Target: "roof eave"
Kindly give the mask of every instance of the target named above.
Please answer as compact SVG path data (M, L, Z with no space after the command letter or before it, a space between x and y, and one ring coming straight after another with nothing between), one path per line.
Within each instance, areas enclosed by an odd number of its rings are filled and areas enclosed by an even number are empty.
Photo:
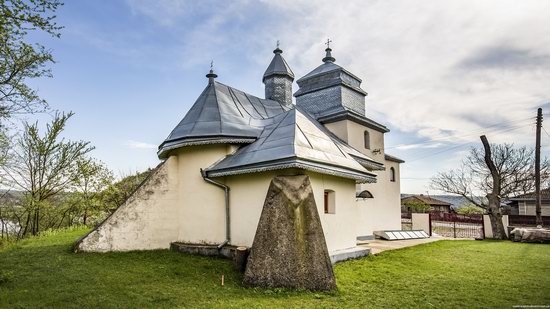
M305 87L300 87L293 95L294 97L298 97L303 95L332 87L343 86L359 93L367 97L368 93L361 88L359 87L354 86L342 80L335 80L333 81L327 82L323 84L308 88L309 87L303 86Z
M350 120L358 123L383 133L391 132L388 128L383 125L376 122L364 116L358 115L349 110L345 110L333 114L322 116L317 118L317 121L324 123L322 124L336 122L342 120Z
M287 73L289 72L277 71L275 72L271 72L267 73L267 72L263 75L262 82L265 82L265 78L266 79L272 76L281 76L290 78L293 82L295 76L292 74Z
M218 170L212 167L205 170L208 177L219 177L253 173L293 168L297 168L311 171L355 180L359 183L372 183L376 182L376 175L371 173L365 173L331 165L297 158L290 158L288 159L271 161L250 165L246 165Z
M186 138L170 141L166 141L161 144L157 153L158 159L164 159L168 157L170 152L176 149L188 146L204 145L215 144L248 144L252 143L257 139L254 137L243 137L221 136L215 137Z
M372 170L385 170L385 166L382 164L378 162L370 160L365 159L357 156L353 154L350 154L356 161L366 168L368 168Z
M405 161L401 159L391 155L387 154L385 154L385 160L386 160L398 163L405 163Z

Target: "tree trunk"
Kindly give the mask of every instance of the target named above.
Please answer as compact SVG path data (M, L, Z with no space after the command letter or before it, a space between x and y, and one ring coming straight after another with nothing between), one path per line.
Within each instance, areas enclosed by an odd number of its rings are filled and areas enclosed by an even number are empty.
M491 151L489 143L485 135L483 135L480 137L483 144L485 153L484 158L485 162L491 173L493 184L492 192L487 194L488 204L487 208L489 217L491 221L491 225L494 239L507 239L507 238L502 221L502 216L500 204L501 178L495 166L491 156Z
M492 194L488 194L487 197L489 201L488 210L488 214L491 222L491 226L493 235L493 239L507 239L507 237L503 222L502 221L502 214L500 210L500 198Z

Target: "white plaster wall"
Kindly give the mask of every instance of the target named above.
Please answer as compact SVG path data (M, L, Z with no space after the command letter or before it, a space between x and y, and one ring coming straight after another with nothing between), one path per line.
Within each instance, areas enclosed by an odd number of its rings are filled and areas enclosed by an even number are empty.
M377 182L372 184L362 184L358 186L357 190L367 190L373 194L374 198L370 199L357 199L357 209L356 232L358 237L369 237L373 236L373 231L382 230L397 230L401 229L401 223L400 214L401 210L400 199L400 165L396 162L385 160L384 154L384 133L375 130L356 123L352 121L345 120L329 124L326 127L353 147L379 162L384 163L386 169L382 171L373 171L377 176ZM364 148L364 131L368 131L370 138L370 149ZM395 168L396 181L391 183L389 175L391 166ZM375 149L380 151L373 152Z
M226 177L226 182L230 189L231 234L231 244L251 247L253 242L259 220L271 180L275 176L284 174L289 175L296 174L291 171L275 171L252 174L237 175Z
M358 210L357 237L371 237L374 231L383 230L401 230L400 184L399 179L400 175L399 164L391 161L385 161L386 170L382 171L376 171L377 177L377 183L363 184L359 185L361 190L368 190L375 197L370 199L357 199ZM389 168L394 166L396 174L396 182L391 182L389 176Z
M177 172L180 178L178 186L179 202L181 210L179 215L180 227L177 240L182 242L193 243L218 244L225 240L225 199L224 190L214 185L204 181L200 172L200 167L204 169L208 167L225 156L232 148L222 144L215 144L213 145L206 145L186 147L180 148L176 154L179 158Z
M324 125L327 129L333 133L338 137L343 140L346 141L348 140L348 130L346 121L337 121L339 122L328 123Z
M348 139L346 140L348 144L355 148L359 151L367 155L376 161L380 162L384 162L384 133L378 131L364 126L359 124L352 121L345 120L347 127L347 133ZM370 148L366 150L364 143L364 134L365 130L369 132L370 142ZM380 151L372 152L375 150L379 150Z
M412 225L412 229L415 230L421 230L425 231L428 235L431 235L430 224L430 214L424 213L412 213L412 219L411 217Z
M193 243L202 243L217 244L225 241L225 214L224 193L222 189L204 181L200 173L200 168L206 168L235 149L229 146L219 144L185 147L173 153L157 171L121 206L95 230L84 238L77 247L83 251L115 251L156 249L169 248L170 242L179 241Z
M178 179L176 172L178 161L178 157L170 157L141 185L133 195L97 228L82 239L77 246L77 250L99 252L156 249L163 249L169 247L170 242L174 241L178 232L179 220L178 194L176 190Z
M77 248L83 251L115 251L161 249L168 248L171 242L178 241L190 243L200 243L219 244L225 240L225 214L224 193L222 189L204 181L200 173L200 168L206 168L235 149L222 145L208 145L183 148L173 153L159 169L110 217L81 241ZM356 224L358 209L355 198L355 181L347 179L310 172L306 172L309 175L329 252L354 247L356 243ZM230 188L231 230L231 244L251 246L255 235L257 226L271 179L277 175L291 175L305 172L295 170L286 170L226 177L217 181L226 183ZM336 206L336 214L324 214L323 202L325 189L335 190Z
M325 175L312 172L306 172L310 177L317 207L323 228L329 252L356 247L357 238L356 229L357 219L357 205L355 201L355 182L354 180ZM333 190L335 193L336 205L335 214L324 214L324 190Z
M493 238L493 234L492 227L489 215L483 215L484 233L485 233L484 237L489 239ZM504 226L505 234L509 237L508 233L509 219L508 215L503 215L502 218L502 222Z
M355 181L311 172L305 172L309 176L329 252L349 248L356 247L356 237L355 222L357 214L357 206L355 202ZM230 176L226 178L226 183L230 186L231 228L231 245L252 246L257 227L269 186L272 178L278 175L293 175L304 172L293 170L286 170L254 174ZM324 192L327 189L335 191L336 205L336 214L324 214Z

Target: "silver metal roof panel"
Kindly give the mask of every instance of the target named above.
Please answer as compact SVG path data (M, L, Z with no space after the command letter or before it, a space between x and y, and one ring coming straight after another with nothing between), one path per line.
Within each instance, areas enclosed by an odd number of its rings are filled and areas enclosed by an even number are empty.
M209 137L208 143L214 142L216 137L225 140L229 137L234 140L257 138L268 121L263 121L284 112L291 108L272 100L261 99L215 81L211 81L179 124L175 127L167 138L159 147L158 156L165 159L169 150L175 148L178 143L185 145L187 140L194 142L197 137Z
M213 165L206 170L207 174L211 177L245 173L266 169L272 170L292 167L304 166L308 169L315 170L321 173L338 175L344 177L355 179L362 182L375 182L375 175L368 171L334 141L324 128L306 113L297 108L275 117L274 122L266 126L256 141L250 145L244 146L231 155Z
M263 81L268 77L275 75L279 75L288 76L292 79L294 79L294 74L285 60L281 55L283 51L278 48L273 51L275 55L270 63L263 76Z

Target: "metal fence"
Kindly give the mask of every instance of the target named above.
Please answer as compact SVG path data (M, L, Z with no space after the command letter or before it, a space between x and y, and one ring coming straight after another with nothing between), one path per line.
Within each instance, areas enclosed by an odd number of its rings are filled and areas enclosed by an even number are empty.
M447 237L460 238L476 238L484 236L483 225L483 215L459 215L454 213L436 212L430 212L430 222L432 234L436 234Z
M536 226L536 216L532 215L510 215L508 216L509 220L509 225L512 226ZM550 225L550 216L542 216L543 224L543 225L547 226Z

